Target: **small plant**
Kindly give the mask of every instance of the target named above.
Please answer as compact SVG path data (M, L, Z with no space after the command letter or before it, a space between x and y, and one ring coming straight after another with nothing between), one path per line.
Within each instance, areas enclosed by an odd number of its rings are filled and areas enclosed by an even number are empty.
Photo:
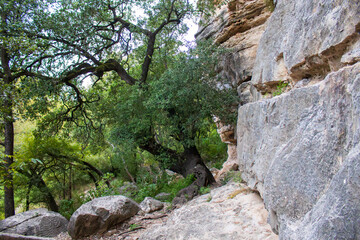
M289 84L282 81L281 80L277 86L277 89L276 90L273 94L273 96L277 96L282 94L284 90L288 85Z
M208 187L201 187L200 190L200 194L203 195L208 193L212 190Z
M232 192L228 197L228 199L232 199L241 193L247 190L243 189L245 188L241 189L238 189Z
M111 184L109 187L107 184L114 176L114 175L110 173L106 173L97 183L97 187L94 189L89 190L87 194L85 194L82 198L84 203L88 202L96 198L105 196L114 195L118 194Z
M230 171L228 172L227 172L223 180L221 180L221 183L224 185L230 181L232 181L238 183L242 183L242 181L241 172L239 171Z
M141 227L141 226L135 223L133 224L131 224L129 228L130 231L132 231L140 227Z
M210 202L212 199L211 193L207 199L207 202Z

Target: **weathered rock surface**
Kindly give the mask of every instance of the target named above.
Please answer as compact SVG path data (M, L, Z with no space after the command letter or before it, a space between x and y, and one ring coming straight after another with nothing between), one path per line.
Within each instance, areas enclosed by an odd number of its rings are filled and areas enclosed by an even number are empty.
M170 239L177 240L183 239L190 240L206 240L223 239L232 240L247 239L256 240L254 239L264 240L277 239L277 237L271 230L266 221L267 217L267 213L264 207L262 200L257 193L254 193L244 186L234 183L229 183L226 185L212 190L211 193L197 197L172 213L166 223L154 226L143 234L139 239L150 240L154 239L159 240L166 240Z
M296 82L304 78L317 77L322 79L329 73L337 70L346 65L349 60L353 65L353 60L358 52L353 52L354 55L350 58L341 60L342 56L359 40L360 18L360 2L351 0L335 1L331 0L311 1L279 0L276 7L267 24L267 28L260 41L253 73L252 83L264 92L276 86L278 81L285 80Z
M237 161L244 178L249 186L258 190L262 196L269 211L269 219L274 231L279 233L281 239L360 239L359 161L360 117L359 77L360 43L360 2L351 0L288 1L284 0L276 1L276 8L269 19L270 13L263 7L264 1L253 1L233 0L219 10L214 18L198 32L197 39L214 37L216 42L233 50L219 62L220 75L228 80L238 91L240 103L236 134L220 130L237 140ZM278 89L278 85L282 81L290 83L286 88ZM275 97L271 94L277 89L282 95ZM224 133L222 139L233 145Z
M163 192L158 194L155 196L155 200L156 199L160 201L165 201L170 199L171 197L171 195L172 194Z
M0 239L3 240L54 240L54 238L37 237L35 236L26 236L17 234L5 233L0 233Z
M199 31L196 35L196 39L203 39L214 38L215 42L223 44L221 45L232 50L224 56L219 65L220 76L229 81L235 89L243 82L251 80L252 76L252 70L254 66L258 44L265 29L265 22L271 14L267 8L263 0L251 0L249 1L239 0L237 1L231 1L226 5L222 6L216 13L213 19L209 20L207 24L199 27Z
M337 72L328 75L326 79L314 85L296 89L272 99L247 104L239 108L239 115L237 132L238 142L238 157L244 180L252 187L257 188L263 197L267 208L270 212L270 222L275 231L279 231L281 237L285 239L330 239L360 239L360 191L359 167L360 115L360 63L343 68ZM349 236L344 238L339 236Z
M87 203L83 204L80 208L75 211L70 220L68 228L68 231L71 237L75 239L92 235L93 234L103 233L113 226L120 223L125 220L135 215L140 209L139 205L132 200L126 197L118 195L119 196L109 196L97 198Z
M238 170L239 164L238 166L237 155L237 150L236 152L237 146L234 144L228 144L228 157L227 161L223 164L222 169L217 172L214 177L217 182L219 182L225 178L226 174L230 171L234 171Z
M233 0L228 3L217 10L214 17L205 24L199 27L199 31L196 35L197 40L204 39L214 38L215 42L220 43L224 47L232 50L226 53L220 61L218 67L219 74L223 79L227 79L231 86L239 91L241 105L254 101L260 98L259 93L250 82L253 74L252 70L254 66L258 44L262 35L265 30L265 23L271 14L267 8L263 0L252 0L248 1L240 0ZM215 176L216 181L221 180L228 171L237 169L238 165L236 151L236 139L234 126L228 125L223 125L217 118L218 132L222 141L228 144L228 158L223 167Z
M360 239L360 200L359 195L360 181L358 172L359 167L360 113L360 65L359 61L360 43L360 1L337 1L323 0L321 1L279 1L274 12L267 22L267 26L259 44L251 82L261 93L271 93L280 81L288 81L293 90L271 99L258 101L261 97L254 97L244 105L240 106L237 129L237 148L239 165L243 178L249 186L257 189L263 197L270 214L269 219L273 229L284 239ZM239 91L240 96L245 91Z
M160 210L164 207L164 205L161 201L154 199L150 197L146 197L140 204L140 206L141 210L145 212L145 213L149 213Z
M68 223L67 219L58 213L53 212L48 210L44 208L35 209L21 213L15 215L4 220L0 221L0 233L12 233L22 235L26 235L44 237L53 237L57 235L62 232L66 231Z

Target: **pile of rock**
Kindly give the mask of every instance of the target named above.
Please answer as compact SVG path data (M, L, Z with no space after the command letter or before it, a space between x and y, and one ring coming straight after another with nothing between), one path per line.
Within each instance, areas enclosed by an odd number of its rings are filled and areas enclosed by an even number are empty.
M61 233L68 232L72 239L79 239L93 235L102 234L106 232L113 227L132 217L140 211L144 214L160 210L164 207L164 203L149 197L145 198L143 202L139 205L134 201L124 196L119 195L115 196L108 196L97 198L84 204L74 212L69 221L61 215L43 208L27 211L8 218L0 222L0 239L15 240L42 240L55 237Z

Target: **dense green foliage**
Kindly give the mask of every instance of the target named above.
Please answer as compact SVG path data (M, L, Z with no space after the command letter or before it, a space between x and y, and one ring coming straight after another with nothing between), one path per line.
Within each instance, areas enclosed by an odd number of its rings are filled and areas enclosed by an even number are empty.
M156 1L134 0L129 1L73 0L46 0L6 1L0 0L1 29L0 33L1 43L0 89L1 93L0 130L1 156L4 161L0 170L2 187L8 182L14 185L16 206L22 210L42 206L58 211L68 218L79 205L101 195L124 194L139 201L148 196L154 196L162 192L170 193L169 201L174 198L177 192L197 179L182 165L187 160L185 153L191 149L195 155L199 152L198 163L206 163L210 166L220 167L226 157L226 145L221 142L213 122L213 116L219 117L223 122L230 123L234 121L237 102L236 93L224 79L219 79L216 67L219 57L224 51L208 42L202 43L185 53L177 50L182 43L177 39L188 30L183 20L213 10L212 1L200 1L198 9L187 1L173 0ZM33 121L37 129L27 129L16 142L11 128L18 119ZM174 167L187 178L177 179L166 174L165 169ZM130 182L136 185L136 190L126 190ZM0 197L15 198L5 192ZM15 124L15 128L25 129L24 125ZM15 153L10 143L15 144ZM5 207L0 204L1 213Z

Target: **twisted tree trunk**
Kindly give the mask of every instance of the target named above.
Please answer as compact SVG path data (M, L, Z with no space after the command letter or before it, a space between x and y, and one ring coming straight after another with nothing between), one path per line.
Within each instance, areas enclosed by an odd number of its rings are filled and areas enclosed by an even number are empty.
M200 188L215 183L215 179L210 171L206 166L203 161L199 152L195 146L184 147L184 153L179 154L175 151L171 149L166 148L156 142L155 138L147 140L146 144L140 145L141 149L145 150L151 153L156 156L167 154L165 155L172 160L170 166L167 166L169 169L186 177L191 174L193 174L196 180L189 186L181 190L177 195L173 202L173 205L182 204L196 196L199 192ZM161 164L165 165L164 161Z

